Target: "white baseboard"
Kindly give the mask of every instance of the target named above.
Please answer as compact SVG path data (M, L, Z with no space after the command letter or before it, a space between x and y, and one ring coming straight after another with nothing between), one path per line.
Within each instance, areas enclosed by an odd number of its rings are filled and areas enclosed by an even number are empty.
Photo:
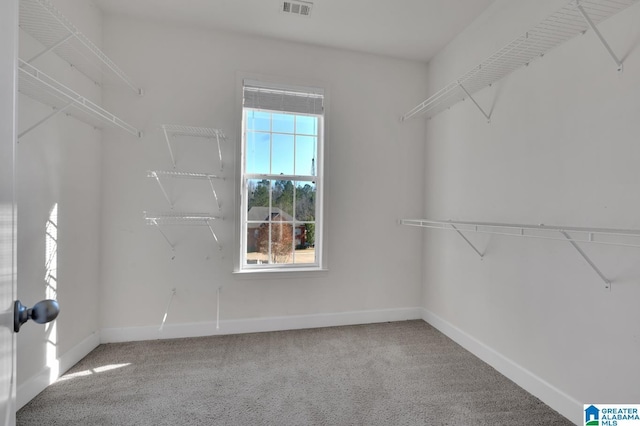
M581 424L583 404L560 390L515 362L486 345L452 324L426 309L423 309L423 320L428 323L508 378L558 412L576 424Z
M98 334L94 332L77 345L58 358L56 367L46 366L38 373L21 384L17 386L16 397L16 410L20 409L51 384L55 382L60 376L87 355L100 344L100 338Z
M423 308L401 308L393 309L306 315L275 317L256 318L220 321L219 328L216 328L216 322L211 322L172 324L165 324L162 331L156 326L117 328L105 328L100 331L101 343L106 343L164 339L218 335L290 330L337 326L375 323L391 321L423 319Z

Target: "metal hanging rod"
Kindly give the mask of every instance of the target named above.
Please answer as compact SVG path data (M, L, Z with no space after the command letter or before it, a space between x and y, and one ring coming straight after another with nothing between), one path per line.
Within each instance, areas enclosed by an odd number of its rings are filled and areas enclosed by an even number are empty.
M96 83L100 84L103 76L121 82L139 95L143 95L143 90L136 85L127 74L123 71L99 48L88 38L83 34L48 0L21 0L19 10L19 24L20 28L37 40L44 46L44 50L32 57L26 62L31 62L42 55L52 51L69 63Z
M143 132L129 124L41 71L32 65L19 59L19 92L43 104L53 107L56 111L20 134L22 136L48 120L63 110L67 114L96 128L102 128L105 123L125 131L137 137L142 137Z
M467 98L484 88L494 83L561 44L591 28L617 64L619 70L623 69L622 64L604 38L597 29L596 25L619 12L638 2L638 0L573 0L562 8L493 54L459 78L447 85L408 112L401 118L404 121L422 114L429 118ZM477 106L489 120L488 114L474 101Z
M220 170L223 171L223 167L221 145L221 140L226 140L225 134L220 130L212 128L187 126L170 124L163 124L161 127L165 136L174 169L176 166L176 161L170 140L171 136L183 136L207 138L213 140L215 139L217 143L218 154L220 167Z
M221 210L221 204L214 186L213 181L217 179L225 180L226 178L212 174L184 172L170 171L161 171L147 171L147 177L154 178L157 182L165 198L171 207L172 209L175 205L171 200L160 178L162 177L173 178L197 179L208 180L214 199L219 210Z
M184 226L207 226L215 242L218 246L219 250L222 250L222 246L212 226L212 223L217 220L223 220L223 217L213 216L207 213L178 213L172 214L144 212L145 223L156 227L173 251L175 250L175 246L164 232L162 231L161 226L171 226L175 225Z

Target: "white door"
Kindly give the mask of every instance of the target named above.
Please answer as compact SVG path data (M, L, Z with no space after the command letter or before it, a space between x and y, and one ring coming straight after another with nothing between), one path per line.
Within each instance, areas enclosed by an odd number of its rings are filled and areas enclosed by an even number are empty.
M15 384L16 358L15 335L13 329L14 303L16 292L16 277L15 248L16 234L14 193L14 153L16 137L16 69L18 29L18 0L0 0L0 426L15 426Z

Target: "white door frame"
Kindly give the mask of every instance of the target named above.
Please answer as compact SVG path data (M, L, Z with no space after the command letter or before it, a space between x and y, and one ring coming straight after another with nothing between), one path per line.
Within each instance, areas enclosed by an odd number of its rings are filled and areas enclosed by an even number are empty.
M20 0L0 0L0 426L14 426L16 421L15 414L16 380L16 336L13 330L13 304L16 297L16 228L15 187L15 154L17 115L16 101L17 91L18 10Z

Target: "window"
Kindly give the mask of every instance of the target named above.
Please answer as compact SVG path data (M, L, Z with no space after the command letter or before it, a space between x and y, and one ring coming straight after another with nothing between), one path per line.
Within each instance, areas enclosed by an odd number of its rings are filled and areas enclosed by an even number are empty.
M280 271L320 269L322 265L322 212L324 95L322 89L283 86L243 80L243 116L241 177L242 181L240 249L240 271L276 270Z

